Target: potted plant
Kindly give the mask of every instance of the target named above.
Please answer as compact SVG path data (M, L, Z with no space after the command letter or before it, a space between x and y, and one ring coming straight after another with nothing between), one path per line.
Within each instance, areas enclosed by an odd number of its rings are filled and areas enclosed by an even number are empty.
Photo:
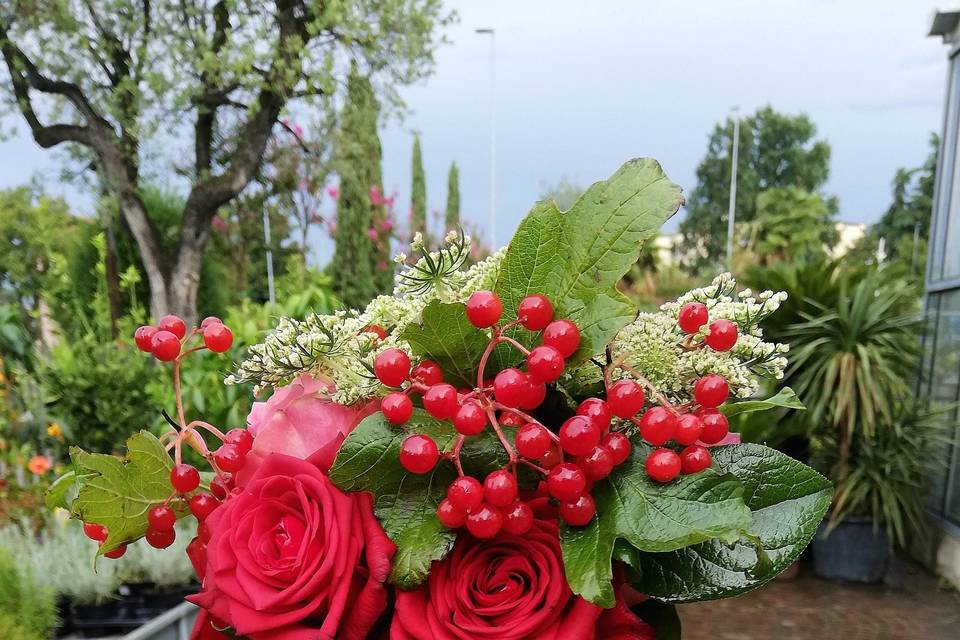
M823 523L814 541L814 565L816 573L822 577L874 582L882 578L893 546L904 547L910 535L926 530L923 512L927 489L926 477L931 471L931 462L939 459L936 453L946 442L947 418L944 409L930 409L918 401L900 403L890 421L881 423L871 437L860 437L851 446L844 476L837 480L835 501L828 520ZM815 464L834 469L840 463L835 434L828 432L813 441Z

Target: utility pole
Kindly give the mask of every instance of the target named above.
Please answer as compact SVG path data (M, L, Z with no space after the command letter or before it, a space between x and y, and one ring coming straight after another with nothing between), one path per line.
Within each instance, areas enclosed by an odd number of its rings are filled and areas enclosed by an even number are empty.
M490 250L494 252L497 248L496 231L496 124L495 75L495 30L491 28L477 28L474 33L490 36L490 196L489 229L491 244Z
M733 254L736 198L737 188L738 154L740 121L738 113L739 107L735 105L732 109L734 121L731 161L731 177L728 210L727 240L726 247L726 260L728 270L733 268L732 262Z
M263 224L266 255L266 260L268 287L268 293L269 301L272 306L275 302L274 275L273 268L273 261L271 245L271 238L269 217L266 208L264 208L263 215Z

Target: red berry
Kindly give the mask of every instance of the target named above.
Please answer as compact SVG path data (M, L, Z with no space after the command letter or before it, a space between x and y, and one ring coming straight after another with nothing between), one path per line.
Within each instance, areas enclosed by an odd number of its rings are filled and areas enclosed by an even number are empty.
M108 530L102 525L94 523L83 523L83 530L86 536L92 540L99 542L102 542L106 540L108 536Z
M200 522L204 521L220 504L218 500L211 494L202 492L196 494L190 498L188 503L190 511L196 518Z
M217 466L220 469L229 473L234 473L240 470L243 466L245 458L236 446L231 444L222 444L214 454L214 460Z
M700 437L701 442L709 445L716 444L723 440L729 432L729 422L725 415L716 409L702 409L696 413L700 418L704 426L703 430Z
M466 517L466 529L475 537L481 539L486 539L494 537L501 529L503 522L503 517L499 509L483 503L482 506Z
M518 306L518 318L521 325L530 330L535 331L539 331L545 328L549 324L553 317L554 311L551 303L547 297L537 294L525 296Z
M559 509L560 516L569 526L585 526L591 521L596 513L596 505L594 499L588 493L584 493L575 500L570 502L561 502Z
M412 368L410 375L411 380L419 382L424 385L428 386L432 386L443 382L443 374L441 369L437 363L430 360L423 360Z
M502 303L495 292L484 290L473 292L466 303L466 314L471 324L478 328L487 328L496 324L500 319L502 315Z
M374 364L375 373L378 379L385 385L391 387L399 387L403 382L407 380L410 372L410 360L407 354L399 349L395 348L387 348L376 356Z
M164 530L148 529L145 536L147 543L151 546L158 549L165 549L172 545L176 537L175 531L172 528L168 530Z
M180 354L181 346L179 339L171 332L164 330L159 330L151 337L151 350L153 354L158 360L165 361L172 361Z
M158 530L172 530L176 522L176 516L174 512L169 506L162 505L158 505L151 508L148 512L148 526L153 529Z
M606 430L610 424L612 414L606 402L598 398L589 398L580 403L576 411L577 415L582 415L591 418L596 426L602 431Z
M524 419L514 412L510 411L502 411L498 417L497 421L501 426L512 427L517 427L521 426L525 423Z
M507 506L502 509L503 522L502 527L505 532L515 535L522 535L531 529L534 522L534 516L532 508L526 503L518 500Z
M228 431L225 435L225 442L235 446L241 455L246 455L252 449L254 438L251 432L246 429L239 428L235 428Z
M563 458L560 447L558 446L551 446L544 455L539 458L538 462L541 467L548 470L552 469L561 463Z
M592 451L578 460L578 464L583 470L589 480L594 481L600 480L608 476L611 472L614 466L614 458L612 452L604 446L596 446Z
M201 541L205 545L210 542L212 535L210 528L206 522L202 522L198 525L197 532L197 536Z
M203 331L203 341L205 346L211 351L215 353L223 353L230 349L233 343L233 335L230 329L221 323L210 323Z
M679 327L686 333L691 334L697 333L703 325L707 323L709 315L707 307L703 304L698 302L692 302L684 305L680 310L678 320Z
M494 396L498 402L509 407L519 408L523 404L526 397L530 390L530 386L526 374L515 368L509 368L501 371L497 374L494 380Z
M215 316L208 316L203 319L200 324L200 330L204 329L211 324L216 323L222 324L222 320Z
M392 424L397 425L406 423L412 415L413 409L413 404L409 397L403 392L391 392L384 397L381 402L381 410L386 419Z
M152 339L158 330L152 326L140 326L135 332L134 336L137 347L142 351L148 353L152 353Z
M199 486L200 480L200 475L196 468L188 464L181 463L174 466L170 475L171 484L176 491L180 493L188 493L194 490Z
M182 339L186 333L186 326L184 321L179 317L175 315L167 315L162 317L158 323L158 329L162 331L167 331L174 334L178 339Z
M387 337L387 332L379 325L375 324L371 324L364 327L360 332L370 333L374 335L379 339L382 340Z
M459 510L465 513L470 513L477 509L483 504L484 496L484 487L477 479L470 476L461 476L452 482L447 489L447 499Z
M735 323L724 319L719 319L710 324L708 333L705 340L708 346L717 351L723 352L728 351L735 345L738 337L738 328Z
M526 410L533 410L540 406L543 402L546 396L546 385L542 382L536 380L529 374L527 374L528 388L527 394L523 398L521 403L518 408Z
M642 416L640 420L640 432L642 437L648 442L656 446L663 445L675 436L677 421L674 415L662 406L655 406L646 411Z
M581 338L579 329L572 321L565 319L551 322L545 329L543 335L543 344L555 347L565 358L569 357L575 353L579 346Z
M539 381L546 383L551 383L557 380L564 370L564 357L556 348L549 345L541 345L531 350L527 358L527 369L529 374Z
M498 507L504 507L512 503L517 498L518 490L517 482L514 476L508 470L502 469L493 472L488 475L484 482L484 501L489 504Z
M458 433L468 436L476 435L483 431L487 423L488 418L485 412L478 402L471 400L467 400L457 410L453 417L452 421Z
M711 455L707 448L699 445L692 445L685 448L680 454L681 462L681 469L683 474L692 474L697 473L706 469L711 465L712 460Z
M691 445L699 440L704 428L703 422L696 415L690 414L685 414L677 418L674 438L677 443L683 445Z
M463 526L466 517L466 513L455 506L450 500L445 498L441 500L437 508L437 517L445 527L455 529Z
M618 432L610 432L605 436L601 442L601 446L607 449L612 454L614 466L617 466L623 463L630 457L632 446L628 437L622 433Z
M654 480L661 483L667 483L674 479L679 473L681 469L681 459L675 452L669 449L656 449L647 458L645 465L648 476Z
M105 557L112 559L118 559L124 555L127 549L127 544L123 544L111 551L104 554Z
M607 391L607 403L611 412L616 416L623 419L628 419L636 415L644 405L645 395L639 384L630 379L622 379L613 384Z
M585 491L587 480L586 476L579 466L571 463L561 463L552 468L548 474L547 487L551 496L562 502L573 502Z
M225 499L230 492L232 487L229 473L225 476L217 474L211 481L210 486L211 493L217 498L221 500Z
M729 389L727 382L721 376L714 374L709 374L702 377L695 383L694 390L694 398L697 404L706 408L716 408L728 399Z
M435 441L427 435L415 434L406 438L402 443L399 458L401 464L408 472L419 474L427 473L435 467L439 458L439 452Z
M535 423L527 423L516 432L515 441L517 452L522 456L528 459L533 460L540 458L546 454L551 446L551 440L549 432L542 425Z
M564 422L559 431L559 438L561 446L566 453L575 456L585 455L592 451L600 441L601 431L589 417L576 415L570 418Z
M452 417L457 411L459 407L458 395L456 389L451 385L444 383L440 383L432 386L425 392L422 399L424 407L433 417L444 420Z

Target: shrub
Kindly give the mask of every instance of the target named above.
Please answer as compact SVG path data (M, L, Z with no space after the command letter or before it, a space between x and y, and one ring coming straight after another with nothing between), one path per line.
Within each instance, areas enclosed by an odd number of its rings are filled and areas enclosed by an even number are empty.
M0 549L0 636L6 640L17 639L27 640L48 638L58 623L54 591L43 583L29 566L14 561L12 553L6 549Z

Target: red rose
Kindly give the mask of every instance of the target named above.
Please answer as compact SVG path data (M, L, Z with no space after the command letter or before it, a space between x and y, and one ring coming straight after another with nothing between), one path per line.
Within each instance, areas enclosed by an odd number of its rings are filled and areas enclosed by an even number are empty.
M387 592L384 585L395 548L375 519L369 494L344 494L312 463L282 454L268 455L243 489L233 494L205 520L210 531L202 591L188 599L207 610L210 616L233 628L237 634L255 640L363 640L387 607ZM195 637L204 632L195 628Z
M538 520L530 531L522 536L501 535L485 542L462 536L447 559L433 564L426 586L414 591L397 592L396 609L391 628L391 640L591 640L608 637L597 633L601 629L614 633L617 640L653 640L652 630L624 607L609 612L617 618L610 619L604 610L572 594L565 578L556 523Z

